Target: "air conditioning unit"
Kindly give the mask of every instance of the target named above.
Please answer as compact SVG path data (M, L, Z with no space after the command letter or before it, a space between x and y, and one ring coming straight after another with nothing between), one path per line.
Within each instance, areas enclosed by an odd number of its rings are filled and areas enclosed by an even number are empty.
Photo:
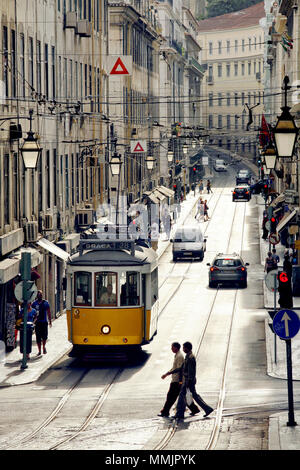
M53 230L53 215L46 214L44 220L44 230Z
M26 223L24 228L25 230L25 238L26 242L33 242L37 241L38 235L38 222L36 221L31 221Z
M257 73L256 74L256 79L259 83L261 80L261 73L259 72Z
M72 28L76 29L77 25L77 13L75 12L67 12L65 16L65 20L64 25L65 28Z
M80 35L82 37L91 37L92 30L92 26L90 22L88 20L84 19L83 20L79 20L77 23L77 29L76 33Z
M76 214L77 224L79 226L88 226L93 224L93 209L78 209Z

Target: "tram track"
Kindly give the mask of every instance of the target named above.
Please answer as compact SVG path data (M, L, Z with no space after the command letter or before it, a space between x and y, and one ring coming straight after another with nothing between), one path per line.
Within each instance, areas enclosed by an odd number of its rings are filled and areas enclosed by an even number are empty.
M233 305L231 315L224 362L217 406L215 409L216 416L210 419L214 419L214 424L205 448L205 450L213 450L217 442L221 427L223 412L223 405L225 397L225 389L226 379L232 332L236 308L236 304L238 289L236 289L234 294ZM169 425L165 433L158 443L154 446L153 450L165 450L175 436L178 429L180 429L180 425L175 419L174 422ZM211 304L205 323L204 327L198 340L195 352L195 357L197 358L204 341L212 316L214 308L219 292L219 285L212 300ZM233 219L227 245L227 252L229 247L236 214L237 205L235 205ZM243 227L241 241L241 251L242 253L244 226L246 209L246 204L244 207L242 226Z
M169 302L179 290L182 284L185 279L185 277L191 267L193 263L189 261L189 264L187 268L184 273L180 275L181 278L178 284L176 285L174 290L168 296L168 298L161 309L160 309L158 317L160 317L163 312L166 308ZM204 236L205 236L213 215L218 205L220 199L223 193L226 188L224 186L220 192L218 196L218 198L214 205L212 212L211 210L211 215L205 228L204 232ZM175 268L179 263L177 261L173 263L173 265L171 269L165 277L163 281L159 286L159 289L163 288L162 287L172 274ZM211 196L209 200L210 203L210 201L213 196ZM200 195L199 198L200 200Z
M63 445L74 439L89 426L103 405L110 391L117 379L125 369L123 367L118 369L104 389L100 394L96 402L89 412L81 426L80 426L68 436L60 440L46 449L48 450L56 450ZM53 410L42 423L29 434L19 441L23 445L29 442L32 443L32 439L42 432L57 418L69 399L76 389L78 389L84 378L91 369L86 368L80 375L73 385L64 393L56 407ZM15 446L6 446L5 449L10 450L15 449Z

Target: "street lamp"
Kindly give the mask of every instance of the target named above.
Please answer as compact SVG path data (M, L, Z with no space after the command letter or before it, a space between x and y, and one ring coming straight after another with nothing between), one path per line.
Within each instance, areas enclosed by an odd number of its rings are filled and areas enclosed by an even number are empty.
M121 155L116 153L114 153L111 158L110 162L109 163L112 175L113 176L118 176L118 183L117 198L116 217L116 225L118 225L119 205L119 201L120 183L121 167L123 162L121 160Z
M264 153L264 163L266 168L272 170L275 168L276 162L276 153L275 149L271 143L270 142Z
M122 164L121 157L119 154L115 153L111 158L111 159L109 163L112 175L113 176L119 176L120 174L121 166Z
M186 155L188 151L188 146L189 145L185 144L183 146L183 153Z
M276 151L278 157L284 157L288 158L293 156L294 151L298 133L298 129L296 125L292 116L289 111L291 108L287 106L287 91L292 87L288 86L289 81L289 77L285 75L284 82L284 87L282 88L285 92L285 105L281 107L282 113L279 117L276 125L273 131L275 139Z
M197 147L196 146L197 143L195 139L193 139L192 143L192 147L193 149Z
M20 149L23 158L25 169L35 169L36 167L38 158L42 150L39 145L37 140L34 136L34 132L32 130L32 118L33 110L29 110L30 118L30 129L27 136L24 140L23 146Z
M168 150L167 156L168 158L168 162L170 163L174 162L173 161L174 154L172 150Z
M153 170L154 166L154 164L156 160L154 157L150 156L149 156L144 160L146 161L146 165L148 170Z

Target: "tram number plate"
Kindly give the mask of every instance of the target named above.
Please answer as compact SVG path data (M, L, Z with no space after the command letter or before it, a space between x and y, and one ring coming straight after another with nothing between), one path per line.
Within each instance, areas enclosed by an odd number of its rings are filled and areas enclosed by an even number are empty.
M184 252L184 255L188 256L192 255L192 252Z

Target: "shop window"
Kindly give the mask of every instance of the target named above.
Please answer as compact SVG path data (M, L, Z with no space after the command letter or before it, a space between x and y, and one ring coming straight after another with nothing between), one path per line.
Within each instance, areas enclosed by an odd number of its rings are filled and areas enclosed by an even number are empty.
M117 306L117 274L109 272L100 272L95 274L95 305L100 306Z
M78 305L82 305L91 306L91 297L92 299L91 292L91 273L85 272L76 272L75 275L75 304Z
M121 306L130 306L139 305L140 303L139 290L140 292L139 285L139 272L122 272L120 279L120 301Z

